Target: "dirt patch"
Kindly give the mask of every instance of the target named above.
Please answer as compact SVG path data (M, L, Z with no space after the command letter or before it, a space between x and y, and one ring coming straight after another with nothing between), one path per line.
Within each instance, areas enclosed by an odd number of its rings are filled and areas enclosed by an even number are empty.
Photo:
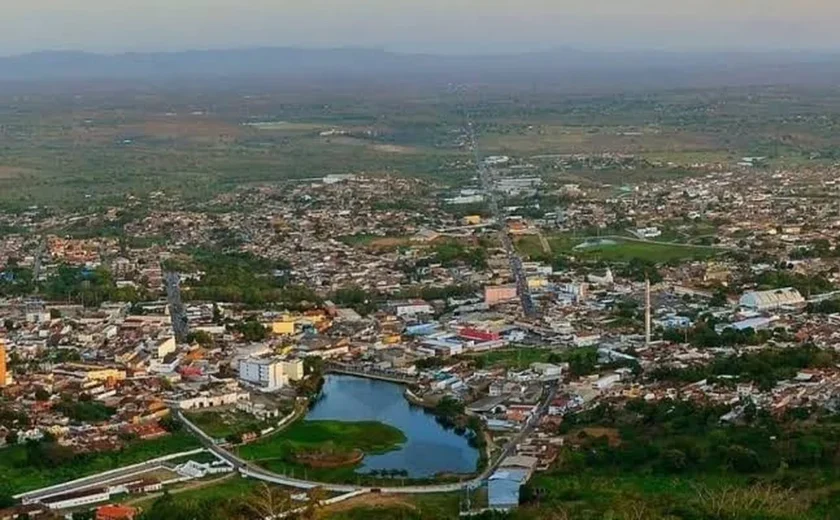
M384 237L371 240L368 246L372 248L392 248L401 246L406 244L409 241L405 238L399 237Z
M367 494L352 498L348 500L328 506L321 510L321 518L328 518L332 515L341 512L349 511L358 508L392 508L399 507L416 511L416 506L402 497L397 495L376 493L367 493Z
M384 144L378 144L371 147L377 151L387 153L402 154L409 153L413 151L410 147L394 145Z
M348 453L299 453L295 455L296 462L314 468L334 468L346 466L351 466L360 463L365 455L361 450L356 449Z
M0 165L0 179L15 179L35 172L35 170L24 168L19 167L9 166Z
M588 427L571 432L568 436L569 442L575 445L579 445L590 439L597 438L606 437L609 445L612 447L620 446L621 442L620 434L617 429L613 428L595 427Z

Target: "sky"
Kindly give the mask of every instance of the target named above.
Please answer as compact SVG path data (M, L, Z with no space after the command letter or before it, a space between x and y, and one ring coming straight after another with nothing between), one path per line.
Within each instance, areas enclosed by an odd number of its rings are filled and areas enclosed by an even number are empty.
M765 49L840 49L840 32L836 28L840 15L840 3L836 0L195 0L0 0L0 56L47 50L80 50L107 53L271 46L324 47L375 47L401 51L460 53L520 51L568 47L608 49Z

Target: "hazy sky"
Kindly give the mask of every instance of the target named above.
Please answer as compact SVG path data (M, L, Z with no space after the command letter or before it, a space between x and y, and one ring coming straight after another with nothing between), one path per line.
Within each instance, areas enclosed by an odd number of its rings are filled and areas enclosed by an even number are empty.
M85 50L105 52L259 46L373 46L404 50L463 52L517 50L563 46L614 48L701 48L840 49L840 0L831 0L0 0L0 53L5 55L38 50Z

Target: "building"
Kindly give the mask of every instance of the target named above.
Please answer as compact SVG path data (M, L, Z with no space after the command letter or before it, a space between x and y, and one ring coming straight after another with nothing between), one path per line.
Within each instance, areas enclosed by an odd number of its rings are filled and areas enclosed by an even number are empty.
M488 480L488 505L490 509L506 511L518 507L520 499L520 489L527 481L527 471L518 469L505 469L496 471Z
M804 304L805 300L798 290L791 287L762 291L750 291L743 294L739 301L740 306L747 309L759 311L775 309L785 306L796 306Z
M304 364L302 359L292 359L282 361L282 370L286 377L291 381L297 381L303 379L304 375Z
M5 387L9 383L7 375L6 360L6 350L4 340L0 337L0 387Z
M288 384L288 378L285 374L283 368L283 362L276 359L248 359L239 361L239 379L270 390L282 388Z
M505 459L498 470L488 479L488 504L490 509L506 511L517 507L519 503L521 486L527 483L537 466L538 458L526 456L510 456Z
M246 392L229 392L217 394L212 394L204 391L201 395L186 397L169 401L173 405L182 410L187 410L209 408L232 405L235 405L240 402L250 400L250 394Z
M428 315L433 314L432 306L423 300L416 299L403 302L397 302L392 305L396 316L401 317L413 317L419 315Z
M114 381L120 381L125 380L127 376L126 371L121 369L76 363L68 363L59 366L53 370L53 374L75 378L83 382L96 381L104 382L109 380Z
M176 340L173 336L168 338L164 339L157 344L155 352L157 359L163 359L168 355L176 352L177 348Z
M515 284L508 284L510 285L488 286L485 287L485 302L489 307L497 304L517 300L517 289Z
M277 321L272 323L272 330L273 334L278 335L291 335L295 334L296 324L294 320L287 320L283 319L285 320Z

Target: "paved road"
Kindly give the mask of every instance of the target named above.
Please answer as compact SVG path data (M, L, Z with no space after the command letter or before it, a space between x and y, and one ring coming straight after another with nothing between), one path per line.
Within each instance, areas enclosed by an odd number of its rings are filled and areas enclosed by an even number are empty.
M482 190L488 203L491 212L497 224L497 233L500 241L507 255L514 278L523 312L527 318L534 318L538 316L523 267L522 260L515 248L507 232L504 219L498 204L498 199L493 184L493 175L490 169L481 158L473 125L467 113L467 131L471 149L473 153Z
M328 491L343 493L376 489L383 493L408 494L439 493L453 492L468 488L477 488L496 470L504 459L513 453L517 445L527 437L545 414L557 391L557 384L550 384L548 388L547 396L521 432L511 439L493 463L489 465L480 475L468 480L452 483L411 486L387 487L378 487L336 484L293 478L268 471L240 458L231 452L215 444L212 439L188 419L178 410L174 411L176 417L184 423L192 432L198 436L204 446L238 470L242 475L289 487L308 489L319 487Z

